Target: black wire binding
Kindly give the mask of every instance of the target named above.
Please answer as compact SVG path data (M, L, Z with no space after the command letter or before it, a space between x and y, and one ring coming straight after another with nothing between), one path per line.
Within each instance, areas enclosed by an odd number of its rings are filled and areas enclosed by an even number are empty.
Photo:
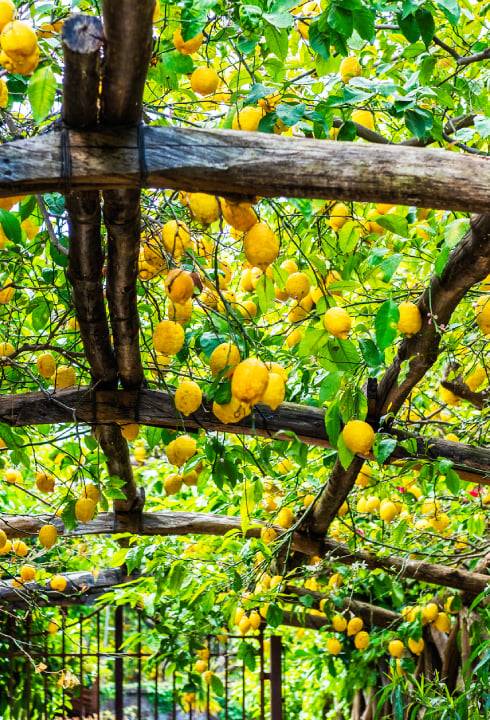
M142 121L137 128L137 135L138 153L140 173L140 184L142 188L146 187L148 179L148 169L146 159L144 136L146 128L145 124Z
M71 193L71 186L72 168L70 146L69 128L62 126L61 129L61 178L63 182L64 190L63 194L66 196Z

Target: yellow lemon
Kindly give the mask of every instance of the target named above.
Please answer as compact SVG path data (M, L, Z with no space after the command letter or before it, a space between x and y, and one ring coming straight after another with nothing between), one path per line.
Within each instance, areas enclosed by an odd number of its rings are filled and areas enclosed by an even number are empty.
M67 582L66 578L59 574L52 577L50 583L51 589L59 592L63 592L66 588Z
M358 420L350 420L345 426L342 431L342 437L346 446L354 453L358 453L365 454L369 453L374 443L375 437L374 431L368 423Z
M269 226L264 223L256 223L246 234L244 240L244 252L248 262L254 266L263 270L275 260L279 253L279 241L276 235Z
M258 107L247 106L236 113L232 122L232 130L257 131L260 121L265 114L264 110L262 108Z
M401 657L405 648L404 643L399 640L391 640L388 645L388 651L392 657L399 658Z
M153 346L156 351L165 355L176 355L183 347L185 339L185 333L181 325L170 320L163 320L155 328L153 334Z
M352 325L352 320L344 308L336 307L332 307L324 314L323 323L326 331L335 337L346 340Z
M45 353L36 358L36 363L37 369L40 375L45 378L51 378L55 374L56 370L56 361L51 353Z
M399 319L397 325L398 331L403 334L405 334L409 337L418 333L422 327L422 317L418 308L414 303L408 302L403 302L398 306L399 312Z
M199 386L196 382L190 380L186 380L181 382L177 388L174 398L175 408L187 416L197 411L202 402L202 392Z
M261 401L265 404L269 406L272 410L276 410L279 405L283 402L285 395L285 384L283 379L278 373L270 372L269 374L267 387Z
M174 46L178 52L185 55L189 55L193 54L197 52L201 46L204 38L202 33L200 33L196 36L188 40L184 41L181 30L180 25L175 31L173 37L173 42Z
M51 524L46 524L40 528L38 537L40 543L44 548L49 549L54 546L58 538L58 534L57 530L55 526Z
M197 94L204 96L212 95L217 89L219 85L220 79L216 71L210 67L200 67L193 71L190 80L192 90Z
M252 358L248 358L237 365L232 377L231 387L232 395L242 402L251 405L260 402L267 388L269 377L269 372L265 364L260 360Z

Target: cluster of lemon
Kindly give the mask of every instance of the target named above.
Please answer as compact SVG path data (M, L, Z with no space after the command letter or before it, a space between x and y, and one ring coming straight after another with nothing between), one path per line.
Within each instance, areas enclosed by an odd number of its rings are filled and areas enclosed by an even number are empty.
M210 684L213 676L215 673L209 669L209 665L210 651L206 645L205 647L196 651L198 658L194 665L195 671L203 677L204 681L208 684Z
M16 9L12 0L0 0L0 41L1 47L0 62L9 73L26 76L32 73L37 67L39 60L39 53L37 37L35 31L23 22L14 19Z

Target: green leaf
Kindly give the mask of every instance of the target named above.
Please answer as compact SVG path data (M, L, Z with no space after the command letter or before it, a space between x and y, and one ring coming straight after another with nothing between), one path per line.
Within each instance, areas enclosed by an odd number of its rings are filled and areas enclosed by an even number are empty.
M460 7L457 0L438 0L437 5L441 10L447 19L455 26L459 21L460 15Z
M162 58L163 63L167 70L177 74L188 74L193 72L194 67L194 63L190 55L184 55L176 50L173 52L164 54Z
M346 142L353 141L357 136L357 131L354 122L349 120L344 122L343 122L339 129L337 140Z
M245 98L245 101L248 103L255 104L258 100L267 96L268 95L273 93L274 91L273 89L267 88L263 85L259 83L255 83L248 94Z
M460 479L458 474L453 468L449 468L445 471L446 481L446 485L451 493L454 495L458 494L460 487Z
M352 390L349 386L343 393L340 399L339 404L340 411L342 420L345 425L350 420L351 420L355 413L356 409L355 400Z
M211 689L214 694L219 697L223 697L225 692L223 683L219 676L214 673L211 677Z
M324 60L328 60L330 56L330 34L321 31L319 25L319 21L315 21L309 24L309 43L312 50L320 55Z
M328 23L334 30L347 38L349 38L352 34L354 26L353 14L351 10L345 9L336 5L331 5L328 14Z
M359 343L362 355L369 368L376 369L383 365L385 360L384 353L380 351L373 340L369 338L360 339Z
M296 124L303 118L306 108L305 104L301 103L293 105L285 104L278 104L276 107L276 112L279 118L289 127L290 127Z
M47 117L51 110L55 99L56 85L56 80L52 70L49 66L43 66L35 71L31 77L29 82L28 93L29 100L31 105L34 119L36 123L40 123Z
M328 438L332 446L336 449L338 439L340 432L340 413L339 402L335 400L329 407L325 415L325 425Z
M45 328L48 324L50 316L50 309L48 305L41 300L34 310L32 314L32 323L34 330L39 331Z
M335 371L327 374L323 380L320 387L319 398L320 403L324 403L331 400L337 393L340 388L343 375L342 371Z
M376 344L381 352L391 345L397 334L397 325L399 318L399 311L397 306L391 299L384 302L379 309L376 315L375 322Z
M0 209L0 222L3 230L8 239L16 244L20 244L22 239L22 231L17 217L11 213L3 209Z
M2 423L0 426L0 437L6 444L7 448L11 449L19 447L24 443L16 435L11 429L8 425Z
M110 561L109 566L113 568L122 566L125 562L127 553L128 553L128 548L121 548L113 554Z
M435 25L434 20L430 11L420 7L415 13L415 18L420 31L421 37L427 49L429 47L435 33Z
M440 278L445 267L450 253L450 248L446 245L444 245L441 250L438 256L434 267L435 271Z
M277 605L273 603L270 603L268 609L267 607L266 619L269 626L275 628L279 626L283 622L284 613L282 609Z
M217 335L213 332L208 332L202 334L199 338L199 345L202 350L208 359L209 359L212 353L216 348L220 344L227 341L226 337L221 335Z
M338 437L337 444L338 454L339 460L343 468L347 470L351 463L355 455L345 444L341 433Z
M371 42L375 35L375 12L365 7L358 7L353 14L354 27L361 38L369 42Z
M166 579L166 586L171 596L175 597L178 593L182 585L185 575L185 564L181 561L175 561L172 565L169 573Z
M387 458L392 454L397 445L397 439L389 436L381 434L377 434L375 440L373 448L373 453L378 463L382 465Z
M358 225L353 221L347 221L342 227L339 232L339 243L344 253L349 254L353 252L360 240L360 231Z
M269 24L266 24L264 30L264 35L269 51L281 60L285 60L288 52L289 35L287 29L279 29Z
M327 344L329 339L328 333L324 330L317 328L313 328L307 330L303 338L300 342L298 348L298 353L299 357L305 357L318 354L319 350Z
M386 229L393 233L405 238L409 238L409 231L407 219L405 217L395 214L390 213L385 215L375 215L372 219Z
M293 25L294 19L292 15L288 12L280 11L273 12L267 13L264 16L265 21L275 27L283 29L289 28Z
M420 29L414 15L410 14L405 17L399 14L397 18L400 29L402 33L407 39L411 43L415 43L419 39L420 35Z
M361 361L355 345L351 340L336 339L329 339L327 346L330 357L337 367L338 370L354 372Z
M275 300L274 285L272 280L264 272L259 279L256 288L257 298L260 310L262 314L266 313L269 308L273 306Z
M418 138L422 138L433 126L433 118L431 113L421 108L416 107L405 112L405 122L407 129L411 132Z
M78 523L75 514L75 507L76 499L70 499L65 503L61 517L63 524L68 531L74 530L76 528Z

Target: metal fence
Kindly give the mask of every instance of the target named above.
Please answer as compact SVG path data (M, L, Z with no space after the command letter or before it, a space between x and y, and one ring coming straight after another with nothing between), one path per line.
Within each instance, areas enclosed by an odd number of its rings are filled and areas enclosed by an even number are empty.
M128 608L107 606L96 610L85 608L59 608L59 629L43 621L44 629L39 632L39 617L17 611L8 612L5 620L0 622L0 720L67 720L72 717L87 720L282 720L281 638L275 635L265 639L263 632L249 636L208 636L202 639L210 650L209 665L217 679L210 684L195 673L172 668L168 659L160 660L145 646L141 612ZM138 633L136 646L128 650L125 642L132 633Z

